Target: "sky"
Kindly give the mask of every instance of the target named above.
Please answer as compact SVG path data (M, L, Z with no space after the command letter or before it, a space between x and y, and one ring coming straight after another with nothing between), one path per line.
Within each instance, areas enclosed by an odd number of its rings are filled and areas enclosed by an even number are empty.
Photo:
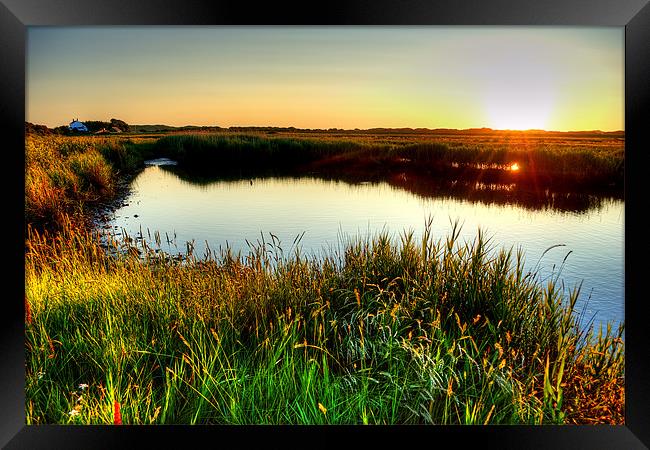
M335 27L166 26L96 27L28 27L26 73L26 121L51 127L67 124L73 119L107 121L113 117L131 124L246 126L270 126L306 128L470 128L622 131L624 127L624 27L393 26Z

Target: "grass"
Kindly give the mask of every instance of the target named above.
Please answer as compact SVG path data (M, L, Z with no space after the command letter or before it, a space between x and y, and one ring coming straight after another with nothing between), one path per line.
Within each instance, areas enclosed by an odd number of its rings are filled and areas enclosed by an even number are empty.
M142 163L150 151L150 145L146 142L129 139L115 139L91 136L77 137L28 135L26 137L25 160L25 208L26 222L40 225L44 227L55 228L62 226L66 217L80 221L84 219L84 211L88 205L114 196L116 183L121 175L134 172Z
M471 141L449 142L406 140L358 140L309 137L273 137L254 135L220 134L165 135L154 144L158 152L187 166L224 172L231 168L242 171L297 168L301 171L347 174L356 172L366 174L409 171L458 178L470 178L488 182L515 182L541 188L560 184L574 187L615 186L622 187L624 164L624 146L601 145L579 145L541 141L510 144L505 142L476 144ZM509 170L515 162L520 168L516 171Z
M391 136L219 134L173 135L158 138L27 136L25 200L27 235L25 250L26 423L128 424L198 423L349 424L624 423L624 328L582 331L573 308L580 290L565 292L559 279L543 280L525 269L523 253L496 249L480 233L472 243L459 242L457 228L445 240L434 240L427 226L421 240L408 233L396 242L384 234L345 243L340 250L318 260L295 253L284 256L275 241L262 243L247 255L211 254L206 260L169 258L144 247L127 249L103 242L87 224L88 205L114 197L120 179L140 169L145 158L167 156L178 159L184 168L206 166L238 172L269 170L320 171L338 176L411 169L423 176L443 172L465 173L499 171L516 159L525 173L535 166L538 182L559 179L617 184L623 168L623 146L518 140L514 145L502 142L431 141Z
M185 423L196 424L348 424L623 423L623 354L622 329L597 335L581 333L573 309L579 291L563 292L555 279L543 286L535 273L525 272L522 253L495 252L480 233L474 242L459 242L457 230L444 240L434 241L427 226L421 241L406 233L398 243L382 233L369 240L347 242L340 252L318 260L295 254L283 255L274 242L261 244L246 255L223 254L179 262L141 247L140 252L108 252L93 233L69 226L55 236L30 231L26 257L26 409L27 423L113 423L115 402L119 403L122 423L139 424Z

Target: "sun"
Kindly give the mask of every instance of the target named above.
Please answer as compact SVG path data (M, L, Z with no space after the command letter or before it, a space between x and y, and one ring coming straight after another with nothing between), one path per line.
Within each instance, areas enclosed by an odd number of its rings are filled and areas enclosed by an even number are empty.
M538 55L512 51L494 60L493 64L485 74L483 82L483 99L484 112L490 128L504 130L517 130L540 129L547 130L556 106L555 100L558 96L558 87L555 67L545 62L545 58Z
M546 96L538 92L533 92L529 94L525 93L513 93L509 95L498 94L488 95L486 102L486 110L489 122L491 128L502 130L512 130L547 129L548 121L552 106L551 95Z

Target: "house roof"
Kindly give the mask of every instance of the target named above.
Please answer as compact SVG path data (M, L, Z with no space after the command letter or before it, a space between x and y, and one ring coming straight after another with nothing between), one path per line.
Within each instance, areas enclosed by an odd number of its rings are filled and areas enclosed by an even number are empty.
M69 126L70 129L76 129L84 131L87 131L87 129L86 125L81 122L77 120L75 120L71 122Z

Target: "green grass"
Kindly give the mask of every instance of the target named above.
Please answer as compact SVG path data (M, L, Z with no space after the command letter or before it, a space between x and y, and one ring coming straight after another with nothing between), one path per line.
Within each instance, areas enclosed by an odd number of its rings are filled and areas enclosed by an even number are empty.
M459 242L457 229L445 240L434 241L428 226L419 240L406 233L398 243L382 233L368 240L347 242L340 254L317 260L295 253L284 256L273 242L263 244L246 255L225 254L181 261L150 252L107 252L94 234L67 226L55 236L30 231L26 256L26 423L113 423L115 402L119 403L124 424L182 424L367 424L424 423L440 424L622 422L623 341L612 331L596 336L579 332L573 309L579 291L563 292L555 279L543 285L535 273L526 272L522 253L495 252L481 234L471 243Z

